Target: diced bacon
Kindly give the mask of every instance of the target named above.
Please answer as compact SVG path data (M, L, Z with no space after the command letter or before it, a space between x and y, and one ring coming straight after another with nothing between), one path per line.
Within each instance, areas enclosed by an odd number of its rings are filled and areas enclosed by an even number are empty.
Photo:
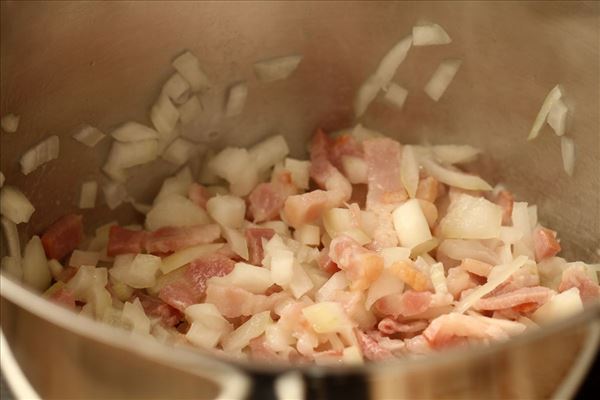
M456 299L460 298L462 292L468 289L478 286L478 282L466 271L459 267L449 268L447 275L446 281L449 293Z
M562 273L562 277L558 288L559 292L563 292L571 288L576 287L578 288L582 302L588 302L600 298L600 286L592 280L591 276L588 276L583 265L579 264L571 265Z
M262 335L253 339L249 341L249 346L251 358L255 360L266 361L281 361L285 358L279 355L265 343L265 339L264 335Z
M543 226L539 226L534 230L533 237L536 259L538 262L546 258L555 256L561 250L561 246L556 238L557 234L556 232L547 228L541 227Z
M474 308L481 310L498 310L516 307L526 304L533 304L535 309L549 300L555 292L548 288L541 286L537 286L535 287L526 287L522 288L495 296L486 297L481 299L475 303Z
M202 296L198 296L194 290L193 286L188 282L184 280L177 280L162 287L158 295L159 299L160 299L170 306L182 312L188 307L193 304L199 303Z
M341 160L342 156L352 156L362 158L363 154L362 146L353 136L348 134L344 134L339 136L332 140L332 141L328 155L333 165L341 171L342 167Z
M161 300L152 296L147 295L141 291L136 291L134 294L140 301L145 313L150 316L160 318L163 325L170 327L176 326L183 317L182 313L173 307L167 304Z
M65 287L62 287L54 292L49 298L53 301L66 307L72 309L76 309L76 301L75 297L71 291Z
M277 219L278 218L287 198L296 193L296 189L291 183L282 183L271 182L267 183L261 183L255 187L248 197L249 207L249 211L256 223Z
M212 197L210 193L207 188L201 185L196 183L192 183L188 191L188 196L190 200L200 208L206 209L206 204L208 200Z
M365 155L365 159L368 169L368 179L367 210L375 210L382 206L392 209L407 199L407 194L401 182L400 164L401 146L397 141L387 138L375 138L366 140L363 143Z
M460 268L467 272L483 277L487 277L493 267L492 265L481 261L469 258L466 258L461 261Z
M332 261L332 260L329 256L329 247L326 247L321 250L317 259L320 268L326 272L330 274L334 274L336 272L340 270L336 263Z
M220 236L220 227L216 224L210 224L206 225L201 225L178 227L164 227L152 232L145 234L144 248L149 253L167 253L176 251L185 248L197 245L210 243L216 241Z
M264 311L271 310L280 302L290 297L290 295L284 292L275 293L268 296L258 294L254 294L238 287L224 286L216 284L212 284L207 286L206 295L206 302L214 304L222 315L228 318L235 318L241 316L250 316Z
M512 212L514 201L514 197L512 193L505 190L501 190L497 195L493 201L503 209L502 220L502 225L510 225L512 221Z
M384 318L379 322L378 326L378 330L384 334L391 335L397 333L412 333L419 332L425 329L429 324L425 321L399 322L391 318Z
M377 313L384 316L390 316L396 319L400 316L408 317L420 314L424 312L431 306L432 296L431 292L424 291L420 292L410 290L400 294L394 294L388 295L376 301L374 306Z
M292 226L297 227L312 222L320 217L327 210L343 203L344 199L338 193L331 191L315 190L303 194L290 196L285 200L284 209L284 216L287 222Z
M264 251L262 243L262 239L269 240L274 236L275 232L273 229L267 228L248 228L245 233L246 239L248 245L249 255L249 261L251 264L260 266L262 261L264 257Z
M356 330L356 336L364 357L372 361L379 361L389 359L394 357L390 350L382 348L374 339L367 334L360 330Z
M375 252L368 250L361 246L353 239L345 235L341 235L332 240L330 244L329 255L332 261L336 263L340 269L346 271L346 275L351 282L350 286L352 290L365 290L378 278L383 268L383 259Z
M351 196L352 186L345 176L333 165L329 159L330 145L330 140L322 129L318 129L312 139L310 147L310 156L311 160L310 175L313 180L322 188L331 191L337 192L342 197L342 202L348 200Z
M74 214L68 214L54 222L44 233L41 237L42 244L44 248L46 255L49 259L53 259L60 260L69 254L78 247L84 235L83 229L82 216Z
M243 260L239 255L232 250L231 246L227 243L226 243L218 249L215 254L221 255L228 258L238 262Z
M449 313L436 318L430 324L424 331L423 334L432 347L437 348L447 347L456 343L455 338L461 338L486 339L503 340L508 338L508 334L499 327L485 322L472 316L456 313Z
M144 242L146 239L147 232L143 231L135 231L123 228L117 225L110 226L108 245L107 246L107 255L111 257L122 254L127 254L132 253L137 254L142 252L144 248Z
M432 284L427 274L418 269L412 261L400 261L390 265L390 271L415 290L418 291L423 291L432 288Z
M438 198L438 194L439 182L434 177L428 176L419 180L416 194L416 198L428 201L432 203Z

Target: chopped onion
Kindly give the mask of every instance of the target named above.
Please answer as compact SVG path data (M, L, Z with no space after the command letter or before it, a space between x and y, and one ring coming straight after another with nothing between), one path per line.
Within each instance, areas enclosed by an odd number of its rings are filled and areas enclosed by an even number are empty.
M384 267L387 268L393 264L397 262L402 261L409 260L411 252L410 248L400 247L392 247L388 248L385 248L380 251L380 255L384 258Z
M530 227L534 227L538 224L537 209L537 205L532 205L527 207L528 214L529 218L529 223Z
M18 116L14 114L7 114L0 119L0 124L3 130L8 133L13 133L17 131L19 124L20 120L20 116Z
M178 73L174 73L165 83L162 89L162 93L166 95L177 104L181 104L185 103L188 99L190 95L190 86L188 82Z
M27 175L42 165L54 159L58 158L60 145L58 136L52 135L27 151L22 156L20 160L21 170L24 175Z
M362 142L365 140L375 138L383 137L385 136L378 132L365 127L361 124L357 124L351 131L351 136L355 138L358 142Z
M235 286L246 290L252 293L259 294L264 293L274 282L271 277L271 273L268 269L241 262L237 262L230 273L224 276L218 276L212 277L206 282L209 284L217 284L227 286Z
M406 145L403 146L401 162L401 180L407 192L411 198L415 198L419 180L419 164L413 146Z
M463 313L471 307L484 296L492 291L503 283L518 270L526 264L533 262L524 256L519 256L508 264L498 265L493 268L488 276L487 283L474 289L457 304L455 311L459 313Z
M152 209L148 213L146 217L145 225L147 229L152 231L164 227L177 227L199 225L210 223L210 219L205 210L199 207L186 197L176 194L172 194L167 197L162 199L159 203L153 205Z
M162 264L160 268L163 274L167 274L193 261L198 258L215 252L221 248L224 244L205 244L186 248L176 252L162 259Z
M182 124L186 125L197 119L203 109L202 105L197 96L191 96L188 100L179 107L178 106L179 118Z
M295 71L302 59L302 56L298 55L292 55L288 56L280 57L258 62L254 64L254 71L259 81L264 82L270 82L285 79L287 78Z
M278 163L284 160L289 153L289 148L285 139L282 135L275 135L261 141L250 148L248 153L250 157L252 157L260 173L274 166Z
M246 208L245 201L240 197L229 195L217 195L207 200L206 209L211 218L221 225L231 228L241 228L245 218Z
M193 183L193 179L191 171L188 166L180 170L177 174L171 177L165 179L162 184L161 188L154 200L154 204L156 204L163 199L167 198L172 194L177 194L183 196L187 196L190 185Z
M288 226L285 222L281 221L268 221L261 224L260 225L261 227L273 229L278 235L287 236L285 237L290 236L290 231Z
M235 194L241 196L246 196L255 187L258 182L258 166L254 159L246 149L229 147L224 149L212 158L207 166L218 176L222 177L230 183L230 190Z
M441 166L431 159L427 157L420 157L420 162L430 175L443 183L459 188L469 190L482 190L486 191L494 189L489 184L479 177L461 172L448 169Z
M388 86L384 88L385 93L384 98L388 103L400 109L402 108L404 104L408 94L408 90L392 82Z
M225 227L222 226L223 236L226 240L230 246L233 252L239 255L242 259L248 260L249 256L248 249L248 245L245 237L242 233L237 230Z
M349 280L348 280L344 271L338 271L331 276L321 287L316 293L315 298L318 302L329 301L334 299L335 295L338 291L346 289L349 285Z
M566 120L568 112L568 109L564 102L559 98L554 103L550 109L548 114L547 119L548 124L552 127L555 132L556 136L562 136L565 134L566 126Z
M89 147L94 147L102 140L107 136L105 134L95 127L88 125L84 125L78 132L73 135L73 138L78 141Z
M74 250L69 260L69 266L74 267L79 267L83 265L96 266L100 258L100 253L94 251L90 251Z
M276 284L283 287L289 285L292 280L294 264L294 253L289 250L280 248L270 251L270 267L272 280Z
M109 208L113 210L123 203L123 202L128 200L129 196L124 185L114 182L109 182L102 187L106 203Z
M501 207L481 197L476 198L465 194L460 194L449 206L446 216L441 220L439 225L443 236L447 238L466 239L486 239L499 237L503 211Z
M206 303L199 304L194 304L185 308L185 315L188 321L193 323L197 323L206 327L211 327L220 331L224 331L231 330L232 325L222 316L214 304Z
M380 83L380 88L388 86L396 72L399 66L405 59L412 44L412 36L409 35L395 44L381 60L375 73Z
M514 250L515 254L528 256L529 258L534 259L534 251L532 235L534 226L530 224L530 219L527 204L526 202L514 202L511 216L513 227L521 233L522 237L514 246Z
M367 164L364 159L354 156L343 155L341 158L342 167L344 174L352 184L363 184L367 183Z
M211 349L215 347L223 335L222 331L206 325L194 322L191 325L187 332L186 331L185 337L188 341L196 346L207 349Z
M33 236L25 247L23 254L22 266L23 274L23 282L40 291L45 291L50 286L52 279L48 266L47 261L42 243L38 236Z
M168 139L170 133L174 131L176 125L180 114L167 95L161 94L152 108L150 112L150 118L156 130L157 130L161 137Z
M284 168L290 172L293 184L300 189L309 189L309 173L311 164L310 161L306 161L298 160L290 158L285 158L284 163Z
M133 288L139 289L148 288L154 286L156 282L157 273L161 267L161 258L159 257L148 254L138 254L132 259L128 258L121 262L116 262L123 256L117 256L114 264L110 271L111 276ZM128 256L132 255L124 255Z
M340 235L345 235L350 237L357 241L359 244L364 245L372 241L371 239L363 230L356 226L356 224L353 213L349 209L339 208L331 208L323 213L322 220L325 230L332 239Z
M300 242L306 245L313 246L318 246L320 242L320 228L316 225L305 224L300 226L295 230L294 234L294 238Z
M390 294L402 293L404 286L404 282L393 273L386 268L381 273L377 280L372 283L368 290L365 305L366 309L369 310L376 301Z
M109 277L111 288L111 292L121 301L125 301L130 300L133 294L134 289L126 284L116 279L112 276Z
M443 264L438 262L431 265L430 268L430 276L436 295L445 295L448 293L448 289L446 280L444 267Z
M359 89L355 97L354 105L354 109L355 117L358 118L364 113L372 101L374 100L382 86L381 78L376 75L372 75L366 79Z
M161 157L165 160L175 165L180 166L184 164L197 152L199 148L197 144L188 140L181 138L176 138L165 150Z
M246 100L248 92L247 84L242 82L234 85L229 89L228 97L225 109L225 115L228 117L233 117L238 115L242 113Z
M563 167L565 171L569 176L573 175L575 164L575 145L573 139L563 136L561 139L561 151L563 163Z
M0 261L0 265L1 269L5 271L9 275L18 280L22 280L23 274L20 257L8 256L4 256Z
M201 68L198 60L191 52L187 51L175 59L172 63L172 65L177 71L189 84L193 92L203 91L211 86L206 75Z
M441 62L424 88L425 93L432 99L437 102L442 96L454 78L462 62L461 60L453 59L449 59Z
M539 324L544 324L563 319L576 314L583 310L583 306L578 287L574 287L555 295L547 302L538 309L532 314L532 320Z
M289 285L290 290L295 298L298 299L311 290L314 286L313 282L305 270L302 265L296 262L293 266L293 273L291 281Z
M556 85L548 94L545 98L541 108L537 115L528 137L527 140L532 140L536 138L539 134L544 122L545 122L551 109L556 101L562 97L562 93L559 85Z
M343 334L352 329L352 324L339 303L335 302L320 302L302 309L302 313L315 332L320 333L334 333L338 332Z
M157 139L159 138L158 132L146 126L136 122L131 121L124 124L120 126L111 133L111 136L116 140L122 142L135 142L144 140Z
M424 215L418 200L416 199L410 199L396 208L392 214L393 224L401 246L409 248L413 248L425 242L429 241L432 237L427 220Z
M139 298L136 297L132 302L125 302L121 318L135 333L142 334L150 334L150 330L151 324L149 319L146 315L143 308Z
M124 170L135 166L145 164L154 160L158 157L158 140L143 140L134 142L113 142L107 161L103 169L110 177L119 182L123 182L125 177Z
M88 181L81 184L81 189L79 203L79 208L83 209L87 209L94 208L96 200L98 185L96 181Z
M265 311L254 315L248 320L228 335L223 338L222 343L223 350L228 353L232 353L240 350L247 346L251 340L261 335L265 332L265 329L273 323L270 315L270 311Z
M2 226L5 240L8 247L8 255L12 256L20 260L21 258L21 248L19 236L17 227L15 223L6 217L2 216L0 219Z
M413 45L416 46L441 45L453 42L447 33L440 25L433 23L428 23L426 24L419 24L413 27L412 31L413 39Z
M28 222L35 209L31 203L23 193L17 188L9 186L4 186L0 191L0 214L7 218L9 220L16 224L24 223Z
M431 147L435 159L444 164L452 165L455 164L467 163L475 160L482 151L470 145L436 145Z
M152 209L152 205L137 202L133 199L128 200L132 206L135 210L141 214L145 215Z

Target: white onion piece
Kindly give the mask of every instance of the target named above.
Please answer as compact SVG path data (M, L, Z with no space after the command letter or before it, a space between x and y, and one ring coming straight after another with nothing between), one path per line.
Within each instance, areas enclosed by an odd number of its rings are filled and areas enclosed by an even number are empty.
M224 149L213 157L208 163L208 167L214 174L227 180L230 184L230 189L234 194L242 196L247 195L255 187L258 182L258 168L254 159L246 149L229 147Z
M47 261L42 243L38 236L33 236L27 244L23 252L22 268L23 270L23 282L40 291L44 291L49 287L52 280L52 277L48 268Z
M211 349L216 347L224 332L206 325L194 322L191 325L187 332L186 331L185 337L189 342L196 346L207 349Z
M211 218L221 225L230 228L241 228L245 218L246 208L245 201L240 197L229 195L216 195L208 200L206 204L206 209Z
M568 112L568 109L564 102L559 98L554 103L550 109L547 117L547 121L554 131L557 136L562 136L565 134L566 126L566 120Z
M355 117L358 118L364 113L372 101L374 100L382 86L381 79L376 75L372 75L368 77L358 90L355 96L354 105L354 109Z
M462 62L461 60L453 59L449 59L441 62L427 83L424 88L425 93L432 99L437 102L443 95L454 78Z
M235 181L231 183L230 188L231 193L238 196L245 196L249 194L259 182L259 176L257 168L254 164L250 164L242 172Z
M302 56L298 55L291 55L258 62L253 65L254 71L259 81L264 82L270 82L285 79L287 78L295 71L302 59Z
M432 152L435 159L444 164L452 165L455 164L467 163L475 160L482 151L470 145L436 145L431 147Z
M217 276L209 278L206 284L217 284L227 286L233 286L241 288L255 294L260 294L265 292L274 283L271 277L271 271L265 268L259 267L242 262L237 262L230 273L224 276Z
M412 36L409 35L396 43L386 54L381 60L375 73L379 81L380 88L388 86L396 72L399 66L405 59L412 44Z
M412 27L413 43L414 47L415 46L442 45L451 43L452 41L446 31L439 25L435 23L430 23L426 24L420 24Z
M303 244L311 246L318 246L320 242L320 228L316 225L305 224L300 226L295 230L294 234L294 238Z
M499 237L503 211L501 207L489 201L482 197L474 197L464 194L460 194L450 205L446 214L439 224L442 235L447 238L466 239L486 239Z
M154 199L154 204L156 204L162 200L168 197L172 194L177 194L183 196L187 196L190 185L193 183L193 179L191 171L189 167L184 167L175 175L164 180L161 187L159 192Z
M5 178L4 174L0 171L0 188L4 185L5 179Z
M214 304L206 303L199 304L194 304L185 308L185 315L188 321L194 323L198 323L207 327L211 327L220 331L224 331L231 330L232 325L222 316Z
M20 120L20 116L18 116L14 114L7 114L0 119L0 125L5 132L9 133L13 133L17 131L19 124Z
M259 171L264 171L274 166L278 163L284 160L290 151L285 138L281 135L275 135L261 141L250 148L248 154L254 159L254 163L256 164Z
M391 247L389 248L385 248L380 250L380 254L383 258L384 262L384 267L387 268L393 264L399 261L404 261L410 259L411 249L403 247Z
M514 251L516 255L524 255L534 260L534 249L532 235L534 226L531 223L528 208L526 202L514 202L511 217L513 227L521 233L522 237L514 246Z
M377 300L391 294L402 293L404 286L404 282L386 268L381 273L377 280L372 283L368 289L365 306L368 311Z
M105 134L95 127L89 125L85 125L77 132L73 136L74 139L78 141L91 148L96 146L96 145L107 136Z
M136 202L135 200L131 199L130 198L130 203L133 208L138 212L141 214L145 215L152 209L152 205Z
M350 237L357 241L361 246L371 242L371 238L360 228L356 224L353 213L349 209L337 208L333 208L323 212L322 220L325 230L332 239L340 235L345 235Z
M583 306L578 287L574 287L555 295L547 302L534 312L532 315L532 320L539 324L544 324L563 319L576 314L583 310Z
M529 218L529 224L531 227L535 227L538 223L537 210L537 205L532 205L527 207L528 214Z
M261 227L273 229L277 234L285 237L289 237L290 236L290 232L289 227L285 222L281 221L268 221L258 225Z
M314 286L313 282L301 264L296 262L293 266L293 272L292 279L289 285L289 288L293 296L298 299L311 290Z
M21 262L21 257L5 256L0 260L0 268L7 273L7 274L20 281L23 277L23 274Z
M224 244L205 244L186 248L178 251L162 259L162 263L160 269L163 274L167 274L203 256L214 253L221 248Z
M211 86L206 75L201 68L198 60L191 52L187 51L175 59L172 63L172 65L177 71L189 84L193 92L203 91Z
M223 235L227 242L230 246L232 251L239 255L239 256L245 260L248 260L249 256L248 249L248 245L245 236L240 232L238 230L225 227L222 227Z
M315 295L315 299L319 302L328 301L333 300L337 292L345 289L349 286L349 282L344 271L338 271L331 276L321 287Z
M195 96L191 96L188 100L179 107L178 106L179 116L181 123L185 125L190 123L198 118L201 113L203 109L202 105L199 99Z
M146 335L150 334L151 323L149 319L145 313L140 301L137 297L131 302L125 302L122 313L121 318L130 329L137 334Z
M499 258L496 252L482 244L482 242L477 240L445 239L439 245L438 251L443 253L448 257L455 260L460 261L466 258L470 258L484 262L493 265L499 264Z
M556 85L546 96L540 110L537 115L528 137L527 140L532 140L536 138L539 134L544 122L545 122L548 115L555 102L562 97L562 93L559 85Z
M132 121L123 124L111 132L111 136L116 140L123 142L133 142L152 139L158 139L159 137L158 132L151 128L136 122Z
M353 156L343 155L341 158L342 169L344 174L352 184L363 184L367 183L367 172L368 168L366 162L362 158Z
M27 151L22 156L20 160L21 170L24 175L27 175L42 165L57 158L58 158L60 145L58 136L52 135Z
M442 263L435 263L430 266L430 278L434 287L435 293L437 295L444 295L448 294L448 289L446 280L444 267Z
M487 283L475 289L466 296L456 305L455 312L463 313L471 307L484 296L492 291L506 281L511 276L527 263L531 263L531 260L524 256L519 256L508 264L504 264L493 267L488 276Z
M228 353L233 353L246 347L251 340L263 334L266 328L272 324L273 322L270 316L270 311L265 311L254 315L247 321L231 333L223 338L222 343L223 350Z
M570 176L574 175L573 174L575 165L575 145L573 139L563 136L561 139L561 151L564 171Z
M143 140L134 142L121 142L115 141L112 145L106 162L103 167L103 171L116 181L121 182L126 178L124 170L135 166L145 164L154 160L158 157L158 140Z
M84 209L89 209L95 207L98 185L96 181L87 181L82 184L81 187L79 202L79 208Z
M114 182L109 182L102 187L106 203L108 207L112 210L116 208L121 204L129 199L129 196L124 185Z
M270 251L270 261L269 263L273 282L278 285L284 287L290 284L292 280L294 269L294 253L289 250L280 248Z
M384 89L385 93L384 98L388 103L394 106L400 110L403 106L408 94L408 90L399 85L392 82Z
M21 248L19 236L17 227L15 223L6 217L2 216L0 219L2 226L4 239L8 247L8 255L16 258L20 260L21 256Z
M181 138L177 138L170 143L161 156L164 160L178 166L185 164L199 149L198 145L188 140Z
M4 186L0 191L0 214L16 224L24 223L28 222L35 209L31 203L23 193L17 188L9 186Z
M417 199L410 199L396 208L392 214L393 224L400 243L402 247L413 248L432 239L432 237L427 220L424 215L421 207Z
M100 252L90 251L74 250L70 257L68 265L72 267L79 267L83 265L96 266L100 258Z
M227 101L225 109L225 115L228 117L233 117L241 114L244 108L248 92L248 88L246 84L242 82L234 85L229 89Z
M109 272L111 276L133 288L140 289L152 287L156 284L157 273L161 267L161 258L159 257L148 254L137 254L133 259L120 263L115 262L115 263Z
M149 230L153 231L163 227L173 226L178 227L208 224L211 220L205 210L199 207L186 197L176 194L171 194L153 206L146 216L145 226Z
M401 162L401 180L407 192L411 198L415 198L419 180L419 164L413 146L406 145L403 146Z
M289 158L285 158L284 163L284 168L290 172L293 184L300 189L309 189L309 173L311 164L310 161L306 161Z
M169 135L174 130L179 118L179 112L167 95L161 94L151 109L150 114L150 118L153 125L160 135L160 137L165 137L165 135Z
M337 332L345 334L352 330L352 324L342 307L338 302L320 302L319 303L306 307L302 311L304 316L315 332L320 333L332 333Z
M378 132L365 127L361 124L357 124L352 130L350 134L359 142L362 142L367 139L383 137L385 136Z
M190 95L190 86L188 82L178 73L174 73L165 83L162 89L162 93L168 96L171 100L177 104L181 104L185 103L188 99Z
M469 190L481 190L485 191L492 190L492 186L479 177L461 172L448 169L443 167L428 157L420 157L420 162L429 174L440 182L459 188Z

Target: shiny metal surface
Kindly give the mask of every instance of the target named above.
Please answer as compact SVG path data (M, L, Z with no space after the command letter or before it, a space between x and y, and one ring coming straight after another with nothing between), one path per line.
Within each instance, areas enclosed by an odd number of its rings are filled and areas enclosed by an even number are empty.
M358 3L323 2L251 3L133 2L1 2L0 26L0 115L10 112L22 115L18 134L1 134L0 167L8 182L22 188L37 209L30 224L19 228L23 238L38 232L59 216L75 208L82 180L102 177L97 171L104 161L108 142L91 151L70 138L80 124L90 123L107 132L123 121L134 119L148 123L148 111L165 79L171 74L170 60L185 48L195 52L214 85L205 98L206 118L184 135L194 139L207 130L223 133L218 145L229 143L247 145L275 131L285 134L296 156L304 154L304 143L317 125L332 131L353 124L352 100L357 87L375 68L383 54L421 18L442 24L454 40L449 46L413 48L394 79L411 92L401 113L378 101L371 105L362 122L407 143L468 143L482 148L490 156L479 165L492 182L505 182L520 199L538 204L541 221L560 232L567 259L599 260L600 234L600 7L598 2L480 2L380 2ZM590 312L587 319L534 338L490 349L476 358L456 357L434 364L373 367L365 371L375 384L372 393L384 397L550 397L595 329L590 320L598 315ZM146 383L136 371L145 363L135 345L126 354L106 346L116 340L109 334L103 344L89 335L97 329L87 321L76 322L86 329L70 334L64 328L75 322L47 307L59 319L47 322L48 315L38 309L23 310L32 298L24 292L6 290L3 283L2 328L17 357L43 397L87 397L93 392L143 396ZM535 142L525 140L545 95L557 82L562 84L572 111L567 133L575 139L577 155L575 174L570 180L562 170L559 142L547 126ZM290 80L260 85L253 76L251 63L268 57L300 53L304 59ZM25 177L19 171L18 158L25 150L51 133L61 136L61 158ZM463 58L463 64L450 88L438 104L431 101L421 90L438 63L449 56ZM249 82L248 103L243 115L230 121L216 117L228 85L243 78ZM153 197L162 178L173 172L167 163L158 162L151 173L139 170L133 194L139 199ZM170 397L182 397L204 384L210 394L216 393L212 383L198 383L189 376L153 365L171 378ZM47 365L62 362L85 384L59 387ZM83 215L90 230L115 218L105 205ZM40 346L72 349L40 361ZM138 218L129 207L121 207L116 215L122 223ZM101 375L110 366L116 377L132 376L126 381L140 391L122 387L124 382ZM199 369L210 362L203 356L194 354ZM49 331L48 337L22 334L31 326L30 332ZM119 358L126 358L131 364L120 370ZM93 354L92 364L77 354ZM144 368L144 373L153 376L154 368ZM169 352L159 352L155 363Z

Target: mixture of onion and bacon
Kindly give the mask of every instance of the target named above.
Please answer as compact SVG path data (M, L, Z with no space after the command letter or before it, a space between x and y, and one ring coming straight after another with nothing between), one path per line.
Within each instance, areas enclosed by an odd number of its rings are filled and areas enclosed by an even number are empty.
M46 296L79 312L158 340L185 342L229 357L319 363L352 363L415 356L445 348L502 340L577 312L600 297L596 266L567 261L555 255L562 249L555 232L539 224L536 207L515 200L512 194L498 185L495 189L478 176L463 172L456 165L472 161L480 152L469 146L410 146L359 127L331 138L319 129L311 140L309 161L287 158L289 151L283 136L270 138L249 149L227 148L213 156L206 169L228 185L207 187L194 182L186 169L166 181L146 215L145 227L108 224L97 229L94 237L85 240L81 216L69 214L56 222L39 238L34 236L25 249L25 256L47 259L55 282L46 292Z

